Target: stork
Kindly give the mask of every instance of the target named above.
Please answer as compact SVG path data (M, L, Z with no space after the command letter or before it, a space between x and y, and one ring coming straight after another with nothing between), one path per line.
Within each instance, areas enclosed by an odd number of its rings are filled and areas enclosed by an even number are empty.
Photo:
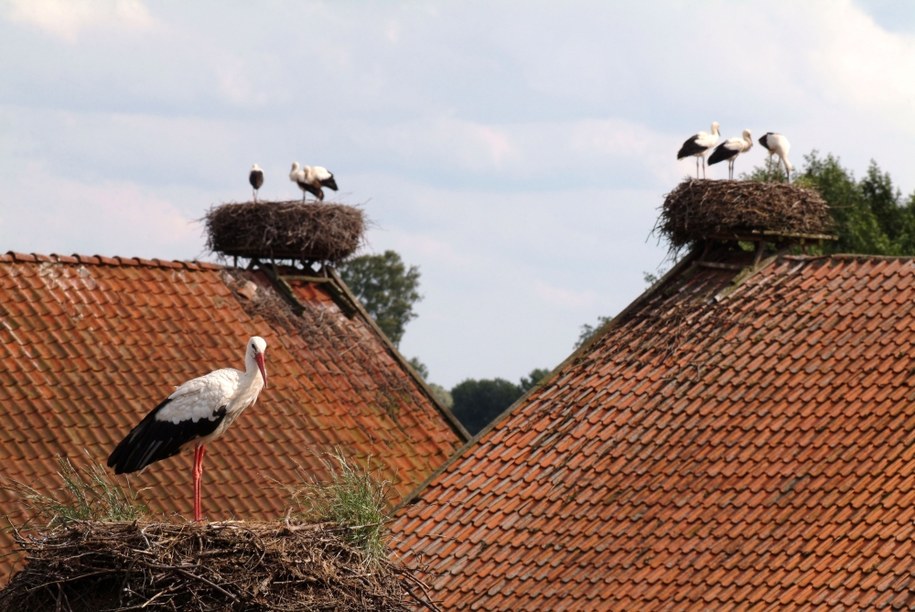
M785 169L787 181L790 184L793 167L787 156L790 150L790 143L786 137L780 133L768 132L757 140L768 152L770 160L773 155L777 155Z
M750 150L753 144L751 133L749 129L745 129L740 137L730 138L717 146L708 159L708 164L711 165L726 160L728 161L729 175L729 179L733 179L733 167L737 156Z
M298 162L293 162L289 176L290 180L297 183L303 192L303 203L307 193L312 193L319 201L323 201L324 197L323 186L336 191L338 188L333 174L325 168L321 166L300 166Z
M253 199L256 204L257 202L257 195L259 188L263 185L264 179L264 175L262 170L257 163L253 164L249 173L249 182L253 189Z
M687 139L683 144L677 154L677 160L681 159L685 157L692 156L696 156L696 176L699 177L699 167L701 158L703 179L705 177L706 161L705 156L719 141L719 122L712 122L710 133L701 131Z
M193 441L195 449L193 474L194 488L194 520L200 522L202 515L200 490L205 444L221 436L247 407L254 404L267 379L265 364L266 341L255 335L249 339L246 347L244 372L231 368L223 368L185 382L143 418L118 445L108 458L107 463L118 474L136 472L154 462L173 456Z

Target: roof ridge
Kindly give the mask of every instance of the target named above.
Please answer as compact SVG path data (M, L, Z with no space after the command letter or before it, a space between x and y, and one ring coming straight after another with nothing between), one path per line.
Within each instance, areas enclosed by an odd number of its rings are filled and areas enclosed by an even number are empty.
M424 379L418 374L396 345L392 342L332 265L324 269L326 276L318 278L286 275L287 278L297 278L310 283L319 282L340 310L349 318L358 315L361 321L371 329L393 359L407 374L432 404L436 407L459 438L464 442L469 441L472 437L454 413L438 399ZM270 268L261 265L260 270L269 280L273 289L296 308L301 310L303 306L284 278L277 271L275 265Z
M478 441L495 428L513 412L516 406L522 405L528 401L528 397L557 377L566 367L577 362L590 351L593 345L611 329L619 325L631 313L643 305L673 278L691 267L701 256L703 250L695 248L689 251L666 272L613 317L596 328L589 339L583 343L539 381L520 396L459 448L437 469L400 501L393 510L395 514L401 509L410 505L417 500L425 489L469 451L477 445Z
M793 261L839 260L847 260L851 261L860 260L871 260L875 261L888 260L915 260L915 256L911 255L890 255L876 254L854 253L832 253L834 254L811 255L781 254L776 257L778 257Z
M182 268L190 270L217 270L225 267L218 264L210 262L179 260L166 260L157 258L149 259L138 257L128 257L116 256L110 257L99 255L84 255L76 253L70 255L31 253L8 251L0 255L0 262L43 263L52 263L115 266L134 266L156 268Z

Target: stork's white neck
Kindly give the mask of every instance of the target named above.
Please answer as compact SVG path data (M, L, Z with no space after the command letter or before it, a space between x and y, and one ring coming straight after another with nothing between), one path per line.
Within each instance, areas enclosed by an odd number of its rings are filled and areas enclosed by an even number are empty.
M265 382L257 363L253 351L247 350L245 360L245 370L240 377L238 387L230 402L230 406L226 409L230 412L234 410L241 410L253 403L264 386Z

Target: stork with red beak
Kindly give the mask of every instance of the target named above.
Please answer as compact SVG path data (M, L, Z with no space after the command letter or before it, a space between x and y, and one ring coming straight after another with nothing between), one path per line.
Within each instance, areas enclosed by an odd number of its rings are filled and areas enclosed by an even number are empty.
M231 368L223 368L185 382L156 407L121 441L108 458L107 465L113 468L116 474L136 472L155 462L175 455L192 442L195 448L194 469L194 521L202 521L200 488L205 444L221 436L246 408L254 404L261 390L267 385L265 362L266 341L256 335L247 342L244 372Z

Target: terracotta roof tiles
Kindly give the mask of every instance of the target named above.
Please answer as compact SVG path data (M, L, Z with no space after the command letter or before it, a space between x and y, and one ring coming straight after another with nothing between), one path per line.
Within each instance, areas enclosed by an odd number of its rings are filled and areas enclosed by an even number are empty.
M103 463L115 444L178 383L216 368L241 365L245 341L255 333L267 339L268 388L207 455L204 479L204 511L212 519L236 517L266 519L282 516L289 499L277 483L292 484L299 480L296 468L318 475L325 473L320 454L340 448L348 455L367 459L392 486L392 501L404 496L433 472L465 440L452 415L434 402L422 382L413 377L397 352L357 306L338 278L292 281L303 316L293 316L264 273L229 270L213 264L79 255L65 256L10 253L0 256L0 330L4 367L0 372L0 405L6 426L0 432L0 455L5 477L46 490L58 487L56 455L70 456L77 464L89 458ZM189 513L191 503L191 458L181 456L155 464L128 479L155 513ZM2 511L18 521L22 509L1 489ZM252 281L258 288L256 304L236 291L244 281ZM14 557L0 557L0 574L9 573ZM0 535L5 552L12 547L8 532Z
M428 583L445 608L522 609L741 609L908 606L915 602L915 583L909 575L915 559L915 433L913 344L915 340L915 259L853 256L813 257L781 256L745 273L688 261L628 309L442 469L398 515L396 548L407 561L421 558Z

